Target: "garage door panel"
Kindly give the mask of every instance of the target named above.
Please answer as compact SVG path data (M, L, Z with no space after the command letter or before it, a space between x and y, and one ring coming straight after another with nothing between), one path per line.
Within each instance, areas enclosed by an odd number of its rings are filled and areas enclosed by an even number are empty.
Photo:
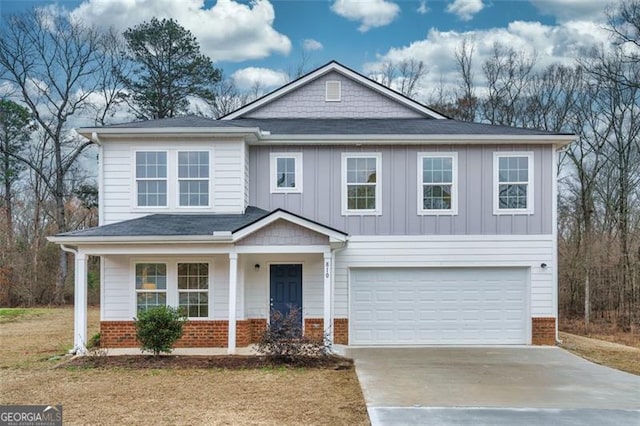
M351 271L351 343L355 345L434 344L527 344L527 270L522 268L382 268L378 269L355 269Z

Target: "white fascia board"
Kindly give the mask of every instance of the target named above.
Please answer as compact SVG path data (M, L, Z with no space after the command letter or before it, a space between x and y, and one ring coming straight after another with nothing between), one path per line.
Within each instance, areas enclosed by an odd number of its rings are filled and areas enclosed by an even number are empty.
M259 141L249 143L253 145L295 145L306 144L321 145L352 144L381 145L402 143L407 145L426 144L468 145L479 144L554 144L558 146L565 146L577 139L575 135L451 135L444 134L440 135L424 135L414 134L404 135L400 134L388 135L346 135L342 134L316 135L308 135L280 135L262 136Z
M60 236L53 236L47 237L48 241L58 244L66 244L79 246L82 245L108 244L155 244L159 243L176 244L189 244L206 242L211 243L228 243L232 241L231 234L226 235L221 235L181 236L106 236L96 237Z
M233 234L233 241L235 242L240 240L268 225L280 219L282 219L321 234L328 236L332 242L339 242L346 241L346 237L345 235L320 225L298 217L283 211L278 211L238 231Z
M223 120L231 120L242 116L261 107L266 104L271 102L328 73L334 71L353 79L373 90L395 100L411 109L422 113L436 119L446 119L446 117L417 102L363 76L335 62L331 62L325 66L318 69L286 85L243 107L220 119Z
M354 243L359 243L364 242L368 243L383 242L396 242L400 243L409 242L424 242L455 241L466 242L475 241L489 242L496 241L514 241L533 242L537 241L548 242L553 241L555 236L552 234L523 234L519 235L509 234L492 234L494 235L484 234L464 235L459 235L362 235L349 237L349 242Z
M139 128L79 128L75 131L89 140L94 135L104 135L102 136L129 138L149 135L178 136L186 134L196 136L233 136L231 137L254 135L257 139L260 135L260 129L256 127L240 127L231 126L227 127L171 127Z

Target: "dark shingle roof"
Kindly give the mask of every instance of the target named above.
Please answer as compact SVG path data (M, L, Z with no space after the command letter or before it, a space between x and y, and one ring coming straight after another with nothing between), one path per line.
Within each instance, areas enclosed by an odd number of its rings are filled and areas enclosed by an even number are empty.
M103 127L107 128L138 129L167 128L258 128L263 131L269 132L273 135L368 135L392 135L396 134L409 135L540 135L554 135L563 134L532 129L467 122L449 119L403 118L316 118L269 118L259 119L243 118L231 120L217 120L196 116L181 117L117 124Z
M269 131L272 135L287 134L302 134L306 135L323 134L364 134L387 135L397 134L414 135L551 135L556 133L532 129L493 125L460 121L449 119L397 118L379 119L279 119L258 119L242 118L231 121L235 124L245 127L257 127L264 131Z
M238 127L227 122L204 117L189 115L190 116L185 116L152 120L140 121L116 124L105 126L102 128L135 128L139 129L150 128L179 128L184 127L205 128L228 127Z
M120 222L82 230L59 234L56 236L75 237L101 237L124 236L188 236L213 235L213 232L228 231L232 232L248 225L270 214L268 211L256 207L248 206L244 214L154 214L135 219Z

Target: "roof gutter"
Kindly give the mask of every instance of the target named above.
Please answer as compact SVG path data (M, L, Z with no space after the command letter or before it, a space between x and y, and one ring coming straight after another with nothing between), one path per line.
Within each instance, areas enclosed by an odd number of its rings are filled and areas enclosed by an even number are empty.
M554 144L560 146L568 145L578 138L574 135L477 135L473 134L463 135L439 134L432 135L416 134L399 134L379 135L355 134L351 135L337 134L297 134L273 135L263 134L259 140L250 144L300 144L300 142L311 143L323 145L350 144L361 144L365 143L378 145L392 143L402 142L409 145L416 144L440 144L461 145L495 143L495 144L534 143Z
M62 246L69 244L79 245L96 244L120 244L124 243L133 244L155 244L159 243L176 244L188 244L208 242L213 243L229 243L233 241L231 235L206 235L186 236L182 235L162 236L111 236L89 237L65 236L53 236L47 237L48 241L58 244Z

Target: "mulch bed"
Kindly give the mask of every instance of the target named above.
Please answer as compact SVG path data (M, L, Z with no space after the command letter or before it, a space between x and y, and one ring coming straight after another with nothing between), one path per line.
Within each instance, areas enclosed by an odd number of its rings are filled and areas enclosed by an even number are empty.
M114 356L84 356L74 357L58 366L61 368L75 367L86 368L120 368L143 369L249 369L272 368L309 368L343 370L349 370L353 368L353 360L348 358L334 355L315 357L297 357L291 360L285 359L251 355L190 356L180 355L161 355L157 357L150 355L118 355Z

